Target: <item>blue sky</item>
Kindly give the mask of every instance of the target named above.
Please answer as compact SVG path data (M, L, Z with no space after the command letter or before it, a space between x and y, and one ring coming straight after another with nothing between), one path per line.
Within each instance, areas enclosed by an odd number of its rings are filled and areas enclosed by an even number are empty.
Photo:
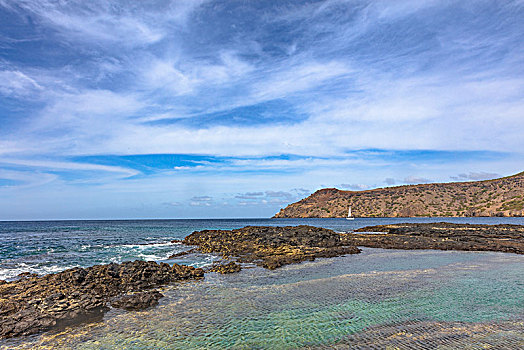
M524 3L520 1L206 1L90 1L0 0L0 220L91 218L158 218L269 217L286 205L324 187L358 190L410 183L480 180L524 171Z

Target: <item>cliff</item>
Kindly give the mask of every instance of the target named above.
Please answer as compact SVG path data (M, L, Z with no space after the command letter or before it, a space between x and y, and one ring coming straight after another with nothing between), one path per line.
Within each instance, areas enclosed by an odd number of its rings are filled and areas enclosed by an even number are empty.
M346 217L349 205L355 217L393 217L444 216L464 217L477 216L524 216L524 172L512 176L491 180L468 182L440 183L401 186L361 191L344 191L333 188L321 189L304 199L289 205L274 216L276 218L323 218Z

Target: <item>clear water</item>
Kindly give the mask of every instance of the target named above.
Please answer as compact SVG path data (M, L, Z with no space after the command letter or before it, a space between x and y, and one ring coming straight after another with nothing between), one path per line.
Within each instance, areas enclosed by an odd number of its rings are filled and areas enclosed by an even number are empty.
M441 251L402 251L364 248L363 253L287 266L271 272L257 267L229 275L207 274L205 280L174 285L165 288L159 307L139 312L110 311L102 322L70 328L64 331L0 342L0 348L19 349L235 349L358 348L439 348L444 349L473 348L521 349L524 344L524 257L515 254Z
M481 349L485 348L524 349L524 256L491 252L409 251L363 248L363 253L287 266L273 271L255 267L230 275L207 274L203 281L176 284L163 288L164 297L158 307L138 312L111 310L100 322L83 325L41 335L0 341L0 349L275 349L318 348ZM432 219L332 219L280 220L251 220L102 221L1 223L1 272L9 276L23 268L40 272L72 266L140 258L163 260L169 255L184 248L169 241L182 238L193 231L206 228L232 228L250 225L288 225L307 224L345 231L367 225L409 221L426 222ZM524 224L523 218L508 219L494 218L440 219L434 221ZM214 257L201 255L182 262L201 266Z

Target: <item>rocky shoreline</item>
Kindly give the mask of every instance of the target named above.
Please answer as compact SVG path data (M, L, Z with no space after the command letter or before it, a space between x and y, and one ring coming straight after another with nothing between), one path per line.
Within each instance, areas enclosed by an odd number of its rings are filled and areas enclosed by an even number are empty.
M274 269L286 265L322 257L325 258L348 254L355 254L361 252L353 243L346 240L346 235L322 228L303 225L299 226L276 227L266 226L248 226L240 229L230 230L206 230L193 232L183 240L183 244L197 246L199 251L206 253L220 253L224 259L235 258L242 263L254 263L265 268Z
M371 226L361 228L351 233L340 233L327 229L303 225L282 227L250 226L234 230L206 230L194 232L183 240L183 244L195 246L203 253L220 253L225 260L233 258L242 263L254 263L265 268L273 269L286 265L322 257L332 257L348 254L360 253L358 246L388 249L428 249L474 251L493 251L524 254L524 225L479 225L443 223L422 224L412 223Z
M485 225L442 223L406 223L363 227L350 234L350 240L357 246L392 249L428 249L474 251L493 251L520 254L524 254L524 225ZM374 232L379 234L362 234L358 232Z
M59 273L46 275L41 277L31 275L12 282L0 283L0 338L7 338L24 335L29 335L54 328L85 321L102 316L111 306L128 310L137 310L156 305L163 295L154 288L177 281L202 278L204 274L203 270L188 266L153 262L136 261L119 264L96 265L88 268L73 268Z
M224 274L240 272L243 263L252 263L268 269L275 269L285 265L361 252L358 246L391 249L429 249L475 251L494 251L524 254L524 225L480 225L439 223L417 224L407 223L364 227L350 233L340 233L328 229L303 225L282 227L252 226L231 230L206 230L193 232L181 242L193 248L171 256L180 257L198 252L221 254L222 261L211 266L205 271ZM163 296L157 288L173 282L204 278L204 270L189 266L137 260L120 264L97 265L87 268L75 268L39 277L32 274L22 274L20 279L12 282L0 281L0 339L32 334L67 325L99 318L112 307L128 310L138 310L156 305Z

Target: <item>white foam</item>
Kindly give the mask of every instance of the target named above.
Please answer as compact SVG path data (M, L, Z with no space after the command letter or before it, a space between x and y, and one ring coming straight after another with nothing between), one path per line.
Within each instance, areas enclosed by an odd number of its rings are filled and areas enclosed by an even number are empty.
M180 245L182 244L179 242L160 242L162 243L142 244L126 244L118 246L106 246L106 248L124 247L124 248L145 249L153 248L158 247L164 247Z
M47 274L60 272L74 267L78 267L78 265L74 265L60 266L56 265L35 267L29 265L25 263L18 263L17 267L8 269L0 268L0 280L10 280L16 278L20 273L27 272L34 273L39 275L43 275Z

